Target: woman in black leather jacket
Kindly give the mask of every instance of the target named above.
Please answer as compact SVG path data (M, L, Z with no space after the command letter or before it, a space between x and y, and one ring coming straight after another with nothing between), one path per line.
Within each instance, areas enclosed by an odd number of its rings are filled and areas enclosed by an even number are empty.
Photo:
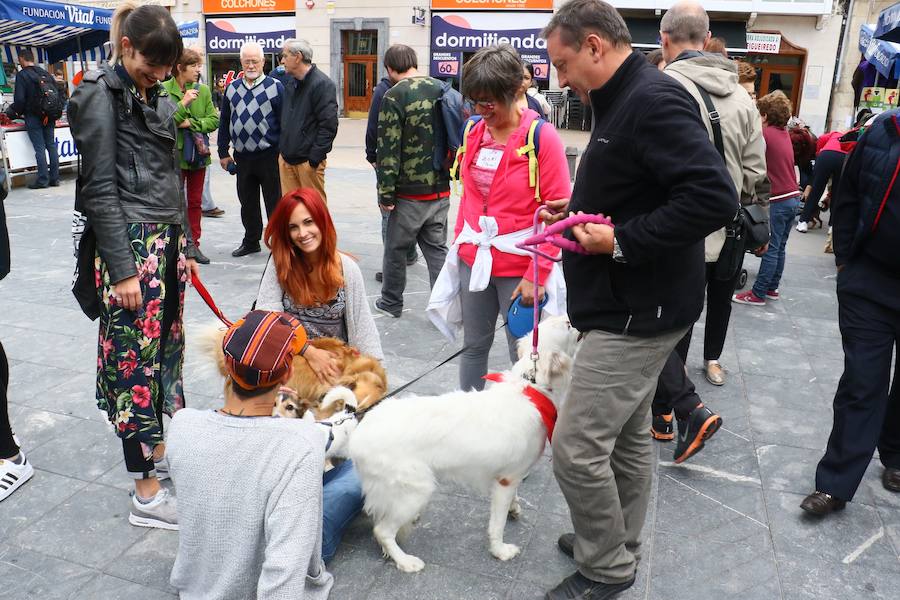
M174 498L158 483L165 464L162 416L183 407L182 369L184 345L182 309L186 282L196 266L185 230L185 209L175 152L174 104L160 85L183 49L176 25L164 7L124 2L114 12L110 38L115 46L111 63L86 74L70 101L68 114L72 132L81 154L80 200L96 237L95 279L100 302L100 326L96 396L99 408L105 410L123 444L126 468L136 483L129 521L136 526L178 529Z

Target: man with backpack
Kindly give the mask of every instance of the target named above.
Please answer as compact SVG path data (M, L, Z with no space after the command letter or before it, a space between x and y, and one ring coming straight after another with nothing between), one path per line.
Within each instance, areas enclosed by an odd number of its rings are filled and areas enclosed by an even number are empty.
M454 149L447 139L452 131L458 139L462 129L462 99L460 94L438 80L421 74L413 64L390 64L386 53L385 65L391 78L398 82L384 94L378 120L376 154L379 206L389 212L384 251L382 293L375 303L376 310L394 318L401 317L406 279L406 255L410 246L418 243L428 266L430 285L433 287L447 255L447 221L450 194L449 163ZM452 106L458 106L459 118L455 123L445 123L442 108L443 103L448 104L448 113L453 114Z
M52 75L42 68L36 66L33 51L29 49L18 49L18 61L21 68L16 78L14 101L5 113L11 118L24 117L26 128L35 152L37 171L37 179L27 187L31 189L39 189L51 186L59 186L59 164L54 132L56 120L62 116L63 99Z

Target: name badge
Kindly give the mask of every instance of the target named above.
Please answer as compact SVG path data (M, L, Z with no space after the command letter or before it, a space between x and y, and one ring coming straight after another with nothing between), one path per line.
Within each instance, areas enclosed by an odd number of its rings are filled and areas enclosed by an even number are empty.
M503 151L498 149L492 149L482 148L479 153L476 162L477 166L484 169L496 170L498 167L503 155Z

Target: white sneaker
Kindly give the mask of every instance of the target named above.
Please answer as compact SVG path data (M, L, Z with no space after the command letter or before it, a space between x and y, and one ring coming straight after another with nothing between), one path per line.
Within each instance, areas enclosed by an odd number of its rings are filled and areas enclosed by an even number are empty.
M796 230L801 233L806 233L808 230L808 223L801 221L796 225Z
M132 493L131 504L131 510L129 516L129 523L138 527L157 528L178 531L177 501L167 488L162 488L156 495L151 502L144 504L138 501L136 494Z
M34 475L34 471L32 466L28 461L24 453L20 450L20 455L22 459L21 464L17 464L8 459L0 459L0 502L7 498Z

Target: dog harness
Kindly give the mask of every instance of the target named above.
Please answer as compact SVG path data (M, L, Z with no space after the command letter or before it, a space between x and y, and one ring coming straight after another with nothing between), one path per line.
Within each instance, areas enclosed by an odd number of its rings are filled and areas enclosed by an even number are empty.
M526 385L523 390L525 394L538 411L546 429L548 441L552 442L552 437L557 417L557 412L556 408L550 399L543 393L531 385ZM505 382L506 380L503 373L489 373L482 378L485 380L495 382Z

